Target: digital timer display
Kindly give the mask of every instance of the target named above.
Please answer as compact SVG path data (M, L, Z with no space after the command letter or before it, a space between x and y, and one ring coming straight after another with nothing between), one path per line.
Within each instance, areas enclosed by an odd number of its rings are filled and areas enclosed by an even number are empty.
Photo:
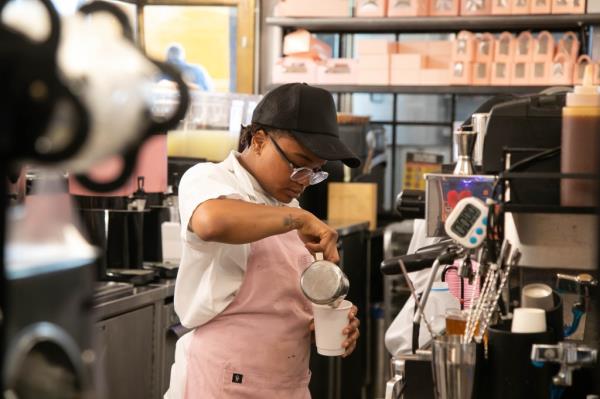
M452 225L451 227L452 231L461 237L465 237L473 226L481 214L480 210L471 204L467 204L463 210Z

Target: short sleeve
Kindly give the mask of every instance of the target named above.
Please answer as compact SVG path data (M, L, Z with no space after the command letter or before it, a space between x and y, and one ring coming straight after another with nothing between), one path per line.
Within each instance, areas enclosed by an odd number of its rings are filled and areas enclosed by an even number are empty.
M231 178L220 168L216 164L208 163L203 163L195 166L189 169L182 177L179 187L179 203L182 233L182 237L186 237L189 223L194 211L199 205L208 200L221 198L244 199L232 178Z

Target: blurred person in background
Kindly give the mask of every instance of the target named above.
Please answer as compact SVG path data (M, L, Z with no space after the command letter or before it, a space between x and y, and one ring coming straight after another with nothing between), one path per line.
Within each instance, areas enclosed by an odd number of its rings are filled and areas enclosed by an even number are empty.
M207 70L200 65L191 64L186 62L185 57L185 49L178 43L174 43L168 46L166 57L166 61L180 70L186 83L197 86L201 91L214 91L214 83Z

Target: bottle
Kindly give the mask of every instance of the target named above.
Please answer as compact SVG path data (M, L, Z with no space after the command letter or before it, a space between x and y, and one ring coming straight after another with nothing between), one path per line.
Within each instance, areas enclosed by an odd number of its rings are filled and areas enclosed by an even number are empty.
M598 174L600 167L600 94L597 86L593 84L593 75L592 64L586 67L582 85L575 87L574 92L567 95L566 105L563 109L561 161L561 173L589 173ZM561 206L598 206L598 186L595 179L561 179Z

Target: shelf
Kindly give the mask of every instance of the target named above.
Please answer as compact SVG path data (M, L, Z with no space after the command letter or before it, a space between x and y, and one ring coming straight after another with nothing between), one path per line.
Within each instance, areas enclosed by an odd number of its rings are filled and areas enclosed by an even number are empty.
M599 212L599 208L593 207L565 207L557 205L533 205L515 204L507 203L504 208L505 212L518 213L538 213L561 214L596 214Z
M528 94L537 93L551 86L449 86L391 86L387 85L383 86L361 85L323 85L315 84L314 86L323 88L333 93L393 93L416 94L457 94L480 95L487 95L508 93L515 94ZM269 89L280 85L272 84Z
M526 30L577 30L582 26L595 24L600 25L600 14L581 14L577 15L518 15L502 16L412 17L368 18L351 17L329 18L303 18L281 17L269 17L265 19L268 25L286 28L304 28L312 32L453 32L462 30L481 31Z

